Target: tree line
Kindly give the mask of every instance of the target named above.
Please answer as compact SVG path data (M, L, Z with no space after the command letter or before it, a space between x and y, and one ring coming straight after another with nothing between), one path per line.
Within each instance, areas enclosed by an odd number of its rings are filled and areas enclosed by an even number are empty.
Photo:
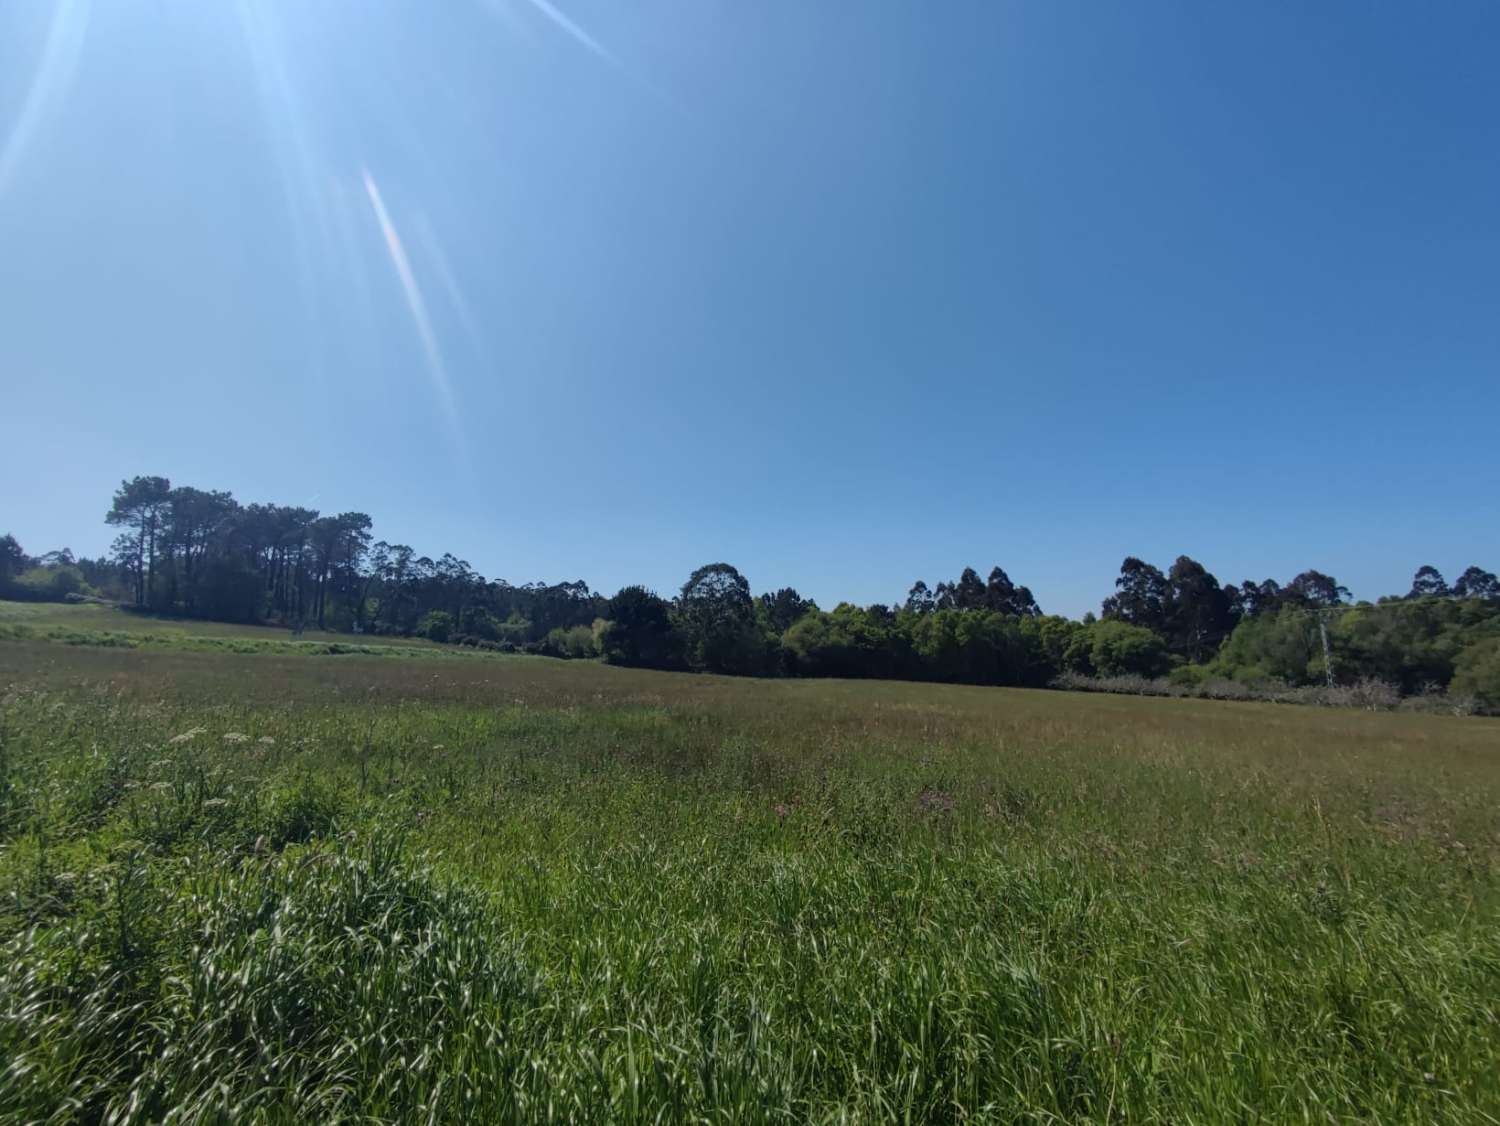
M9 535L0 540L0 592L10 597L110 597L142 610L188 617L430 638L435 641L574 657L598 656L619 664L751 675L889 677L979 684L1045 686L1062 674L1091 677L1171 677L1186 684L1210 677L1298 684L1376 676L1409 693L1458 686L1500 705L1500 582L1494 573L1472 565L1451 585L1430 564L1419 568L1407 593L1358 604L1334 577L1309 569L1282 583L1270 579L1223 584L1197 560L1181 555L1165 570L1128 556L1099 612L1077 620L1043 613L1031 591L996 565L983 579L973 567L931 587L918 579L901 603L822 609L790 587L754 596L744 575L726 562L699 567L670 599L637 585L605 598L582 581L515 584L485 577L451 553L432 559L407 545L374 540L370 517L360 511L326 515L305 507L239 502L228 492L173 485L163 477L134 477L116 491L105 520L119 531L107 560L74 559L66 550L32 560Z

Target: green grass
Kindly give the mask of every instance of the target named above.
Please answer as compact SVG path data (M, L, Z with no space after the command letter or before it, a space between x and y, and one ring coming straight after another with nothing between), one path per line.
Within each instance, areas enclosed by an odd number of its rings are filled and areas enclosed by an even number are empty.
M248 654L414 656L474 656L476 652L438 645L421 638L383 637L307 629L299 640L287 628L170 618L130 611L102 604L26 603L0 600L0 641L47 641L77 646L112 648L143 648Z
M22 639L0 649L0 1121L1172 1121L1496 1122L1500 1117L1500 898L1497 894L1500 721L890 683L727 680L533 659L407 660L69 646Z

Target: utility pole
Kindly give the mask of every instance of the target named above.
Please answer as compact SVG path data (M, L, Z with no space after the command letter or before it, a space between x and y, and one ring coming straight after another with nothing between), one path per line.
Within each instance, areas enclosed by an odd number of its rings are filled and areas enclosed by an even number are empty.
M1327 687L1332 688L1335 684L1334 679L1332 658L1327 626L1327 611L1318 611L1318 622L1325 665L1325 676Z

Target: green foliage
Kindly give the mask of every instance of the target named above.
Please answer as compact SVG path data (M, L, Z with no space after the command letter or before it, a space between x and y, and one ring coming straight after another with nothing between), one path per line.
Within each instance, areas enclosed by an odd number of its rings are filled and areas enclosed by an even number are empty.
M234 622L251 623L264 619L265 589L261 578L245 560L230 558L216 558L207 563L199 580L197 605L205 616L215 620Z
M843 602L829 614L815 609L802 615L786 632L782 642L791 670L799 675L842 677L894 677L911 670L909 641L894 627L894 623L868 611Z
M68 595L86 592L86 585L79 567L67 565L31 567L22 572L13 580L14 592L19 598L52 601L63 601Z
M447 642L453 630L453 616L447 612L440 610L433 610L426 613L419 622L416 631L417 635L439 643Z
M629 586L620 590L608 603L606 625L600 629L597 639L598 650L606 661L615 664L662 668L676 667L681 661L679 638L674 634L670 604L645 587Z
M754 602L757 620L763 632L772 636L780 636L805 615L818 609L816 602L802 597L794 588L786 587L772 593L764 593Z
M497 622L491 612L483 606L465 606L461 614L459 632L488 641L499 641L501 637L501 623Z
M1069 664L1079 671L1089 672L1106 677L1128 675L1152 677L1164 674L1170 666L1170 658L1164 639L1149 629L1116 619L1105 619L1089 625L1075 637L1068 650Z
M1429 686L1446 686L1453 677L1456 659L1462 650L1485 637L1500 637L1500 604L1429 596L1406 601L1389 600L1374 606L1358 606L1342 613L1331 628L1336 671L1345 679L1357 676L1375 677L1396 684L1404 693L1419 693Z
M14 535L7 534L0 537L0 593L4 593L9 587L13 579L27 568L29 559Z
M544 642L543 651L549 655L570 659L586 659L598 655L594 629L589 626L579 625L564 629L560 628L550 631Z
M1493 637L1468 646L1455 659L1455 673L1450 691L1452 695L1473 697L1490 710L1500 712L1500 637Z
M687 662L691 668L704 671L750 675L760 674L772 668L771 652L775 642L763 633L756 619L747 581L734 567L723 562L698 567L685 583L677 601L674 624L681 636Z
M1336 679L1344 683L1367 678L1392 683L1408 695L1446 686L1454 675L1456 658L1465 648L1489 637L1500 636L1500 603L1474 599L1423 597L1410 600L1395 599L1336 610L1326 617ZM1274 679L1293 685L1320 683L1325 677L1317 614L1289 606L1281 611L1242 620L1211 666L1216 674L1241 680Z
M1291 684L1306 684L1321 677L1324 670L1316 617L1309 614L1289 611L1246 618L1236 627L1213 663L1213 669L1217 674L1249 682L1271 678Z

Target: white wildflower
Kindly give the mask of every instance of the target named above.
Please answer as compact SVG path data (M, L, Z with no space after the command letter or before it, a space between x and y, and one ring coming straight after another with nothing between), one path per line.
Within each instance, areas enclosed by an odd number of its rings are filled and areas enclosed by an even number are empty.
M232 744L242 744L249 741L249 736L245 734L231 731L227 732L223 735L223 741Z
M202 727L193 727L171 738L168 742L173 745L181 745L190 742L198 736L205 733L206 729Z

